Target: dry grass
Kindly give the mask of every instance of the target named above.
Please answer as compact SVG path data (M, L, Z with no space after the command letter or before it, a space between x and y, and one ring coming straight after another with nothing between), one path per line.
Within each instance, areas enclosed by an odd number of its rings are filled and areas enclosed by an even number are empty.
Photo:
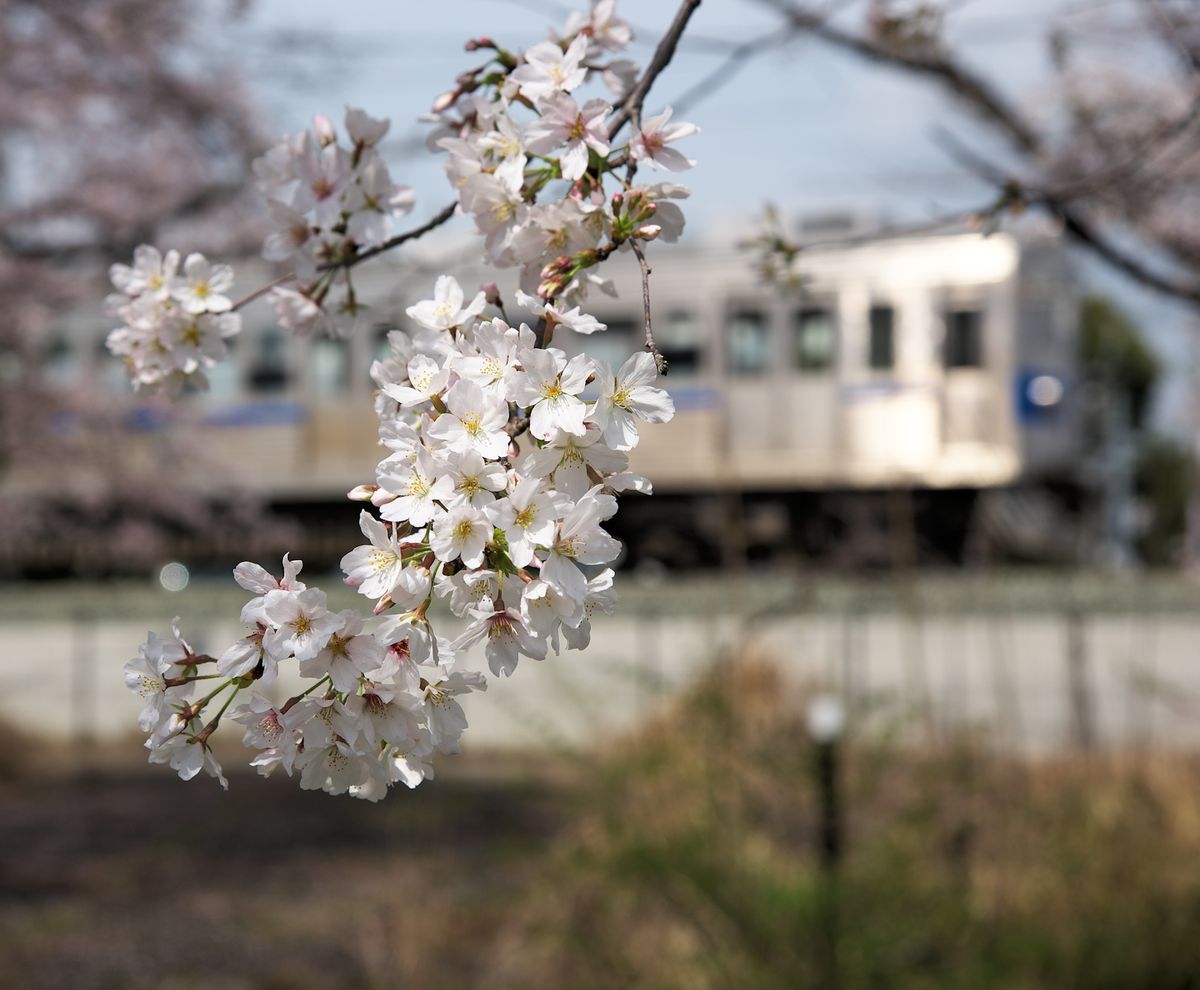
M229 796L147 770L106 769L81 778L50 774L0 783L0 970L30 988L307 988L311 987L690 988L827 986L948 987L1200 987L1200 766L1193 758L1059 760L1032 765L1003 759L969 738L924 748L860 742L845 755L848 850L834 883L816 866L812 748L769 663L743 658L621 744L548 775L540 756L500 767L465 759L455 774L376 806L300 792L289 782L235 779Z

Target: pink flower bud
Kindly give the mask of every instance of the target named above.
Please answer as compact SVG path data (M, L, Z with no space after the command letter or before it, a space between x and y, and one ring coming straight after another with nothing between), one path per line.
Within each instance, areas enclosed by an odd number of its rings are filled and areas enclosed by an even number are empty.
M461 89L456 89L446 92L437 97L432 106L432 113L442 113L449 109L457 100L461 93Z
M564 286L562 276L551 277L539 284L537 293L540 298L548 300L553 298L561 292Z
M330 119L320 114L315 114L313 120L313 126L319 142L323 147L331 144L335 142L337 138L335 126Z
M371 484L360 484L348 492L347 496L349 500L370 502L375 492L379 490L379 486Z
M633 233L634 238L651 241L657 238L661 231L661 226L654 224L646 224L635 229Z
M485 296L485 301L489 304L495 306L500 306L502 301L498 287L495 282L488 282L480 285L480 290L484 292Z

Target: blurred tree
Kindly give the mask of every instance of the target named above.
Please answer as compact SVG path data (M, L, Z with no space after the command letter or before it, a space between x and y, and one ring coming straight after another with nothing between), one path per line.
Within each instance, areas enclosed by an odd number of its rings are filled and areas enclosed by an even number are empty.
M1149 410L1163 369L1136 325L1112 301L1092 295L1081 300L1079 343L1081 368L1086 393L1092 398L1085 406L1083 441L1090 455L1101 462L1101 475L1116 469L1128 471L1129 496L1137 498L1139 511L1133 540L1138 558L1151 565L1179 564L1183 552L1189 504L1195 483L1194 459L1184 443L1146 431ZM1118 448L1128 445L1129 464L1117 465L1125 456Z
M1185 547L1189 507L1195 489L1196 475L1195 457L1187 445L1163 436L1151 436L1144 441L1139 449L1136 467L1136 489L1143 512L1137 544L1139 556L1148 563L1156 565L1176 565L1182 562Z
M963 5L946 0L875 0L835 4L784 0L758 0L781 15L785 31L793 37L813 37L836 48L924 79L948 94L1001 141L998 145L981 134L968 140L941 130L940 142L962 166L993 189L992 197L976 211L986 221L1028 207L1055 217L1068 237L1126 275L1160 292L1200 305L1200 224L1196 223L1200 166L1200 5L1190 0L1093 0L1061 5L1050 12L1046 42L1056 76L1036 106L1023 106L1009 97L991 76L972 65L950 41L952 11ZM762 42L762 50L779 46L778 36Z
M1137 430L1143 425L1152 395L1161 373L1160 363L1143 339L1138 329L1123 312L1108 299L1097 296L1088 296L1081 300L1079 322L1079 358L1084 379L1121 393L1128 405L1131 426Z
M252 241L246 218L257 213L239 207L251 158L263 145L239 77L202 43L223 20L241 9L174 0L6 0L0 4L0 294L6 318L0 322L0 542L0 558L14 563L21 547L58 548L50 555L69 565L103 544L134 565L144 565L161 553L163 535L229 529L243 512L231 501L220 510L171 482L203 453L181 446L173 431L144 430L131 442L132 398L105 389L98 373L88 376L102 329L69 316L94 307L107 264L144 240L230 253ZM142 426L151 423L145 402L139 401ZM56 488L45 490L52 465Z

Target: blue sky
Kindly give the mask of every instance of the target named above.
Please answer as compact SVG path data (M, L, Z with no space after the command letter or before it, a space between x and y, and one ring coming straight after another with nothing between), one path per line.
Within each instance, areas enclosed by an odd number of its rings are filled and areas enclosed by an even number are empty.
M947 118L947 103L928 87L810 42L799 42L754 59L726 85L685 114L702 125L702 133L688 143L688 153L702 164L687 178L695 193L689 213L704 230L753 215L768 197L791 210L879 209L895 215L918 215L979 200L981 187L966 178L930 142L933 125ZM318 107L333 117L347 101L392 117L394 137L420 133L414 120L473 58L460 47L467 36L485 34L520 45L541 39L556 3L535 0L453 0L438 5L379 0L355 0L352 18L331 18L325 0L256 0L250 18L235 34L251 50L251 73L271 119L280 129L299 129ZM968 3L954 23L968 49L1003 67L1005 83L1016 95L1033 87L1041 69L1040 40L1047 0ZM778 23L770 13L749 0L706 0L688 28L696 42L684 45L652 94L649 109L673 102L723 61L707 40L740 41L760 36ZM640 0L621 9L642 31L632 56L644 59L676 8L675 0ZM419 191L441 191L437 161L420 155L406 162L401 172Z
M887 219L918 219L982 204L988 191L961 171L935 144L931 135L940 124L976 142L990 140L930 85L802 40L750 61L730 82L680 115L703 128L685 149L699 164L685 179L694 192L688 210L691 237L726 239L742 230L769 200L789 215L844 210ZM392 119L394 175L418 190L418 216L434 212L446 199L447 187L437 158L413 147L424 131L415 118L477 58L461 49L465 38L486 34L518 47L542 39L550 22L561 26L563 4L548 0L444 0L440 3L414 3L409 0L359 0L335 6L324 0L255 0L248 16L232 28L230 52L241 56L270 125L281 132L302 129L318 109L336 119L347 102ZM959 0L950 27L950 40L1017 102L1034 107L1049 83L1044 34L1051 17L1073 17L1077 0ZM773 15L751 0L705 0L689 27L689 37L649 98L648 111L673 102L720 64L724 56L710 41L740 41L761 36L777 23ZM1082 271L1134 312L1162 353L1182 359L1195 317L1184 307L1163 302L1083 260ZM677 7L676 0L624 0L621 12L642 30L630 56L643 62ZM1175 377L1164 403L1165 421L1177 429L1186 424L1178 360Z

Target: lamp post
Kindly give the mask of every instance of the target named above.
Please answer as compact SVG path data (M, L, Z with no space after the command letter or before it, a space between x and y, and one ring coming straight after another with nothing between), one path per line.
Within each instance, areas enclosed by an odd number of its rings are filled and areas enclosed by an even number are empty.
M845 728L845 712L841 701L832 694L820 694L813 698L807 709L807 728L814 745L814 771L819 803L819 820L817 832L817 852L822 871L821 973L823 987L834 988L839 985L838 946L838 891L837 876L843 848L841 798L839 786L840 741Z

